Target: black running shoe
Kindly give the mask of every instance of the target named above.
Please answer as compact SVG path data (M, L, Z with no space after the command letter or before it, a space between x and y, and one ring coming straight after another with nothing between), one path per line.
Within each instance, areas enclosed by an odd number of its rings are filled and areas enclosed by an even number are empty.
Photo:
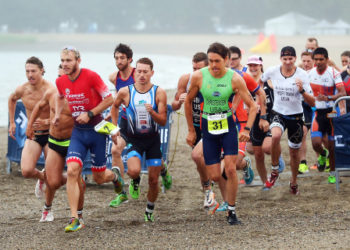
M240 219L239 221L235 213L232 213L232 211L228 211L227 222L231 225L237 225L241 224L241 223Z

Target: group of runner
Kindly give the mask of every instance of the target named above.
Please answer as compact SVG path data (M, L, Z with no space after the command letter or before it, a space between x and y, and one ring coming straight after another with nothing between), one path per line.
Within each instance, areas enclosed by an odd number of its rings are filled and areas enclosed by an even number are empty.
M290 192L295 195L299 194L297 175L308 171L305 155L305 134L311 129L312 146L318 155L318 167L319 171L330 170L329 182L334 184L334 142L332 124L327 116L336 99L347 94L349 90L350 56L341 75L330 63L327 50L321 47L308 48L301 54L302 62L301 68L295 65L297 56L294 48L290 46L283 47L280 55L281 65L269 68L264 73L262 57L250 56L246 67L241 66L241 50L234 46L228 48L220 43L212 43L206 52L195 53L192 62L194 72L180 77L176 94L171 109L177 110L184 106L188 129L187 142L192 148L192 158L196 164L204 194L204 207L211 215L216 211L227 211L227 220L230 225L241 224L235 213L236 196L238 188L237 170L242 170L245 183L250 184L254 178L251 162L245 151L254 154L258 173L263 183L263 189L268 190L273 187L284 168L280 142L283 133L287 128L291 171ZM56 190L66 183L67 193L71 216L69 223L65 228L65 232L74 232L84 227L82 212L84 202L85 182L81 176L84 160L89 149L91 154L93 179L99 184L112 182L117 196L110 203L110 207L117 207L129 200L124 187L124 165L121 157L123 149L127 149L127 173L130 177L129 194L134 199L138 199L140 194L140 179L142 156L146 156L149 186L144 221L154 221L154 210L159 188L158 180L161 175L164 187L168 189L172 186L172 179L163 160L160 145L159 127L167 123L167 97L165 91L151 82L153 74L153 62L148 58L140 58L132 68L133 53L130 47L120 43L113 53L118 70L110 75L109 80L115 85L116 93L114 98L98 74L88 69L80 68L81 56L75 47L65 47L61 52L61 61L56 87L44 79L44 67L39 58L31 57L25 63L27 82L17 88L9 97L9 135L15 139L16 129L14 118L16 101L22 99L28 116L27 137L22 153L21 168L23 177L37 179L35 193L39 198L45 195L45 203L40 222L53 221L52 204ZM108 134L99 132L96 128L105 118L120 128L118 133L110 134L113 142L112 151L112 170L106 168L106 153ZM223 199L220 207L212 190L212 182L218 183ZM43 150L45 155L45 168L41 171L36 170L36 163ZM271 154L271 173L269 177L264 163L264 154ZM102 112L111 106L111 113L106 117L102 117ZM346 107L343 103L339 106L341 114L345 113ZM315 107L314 117L310 107ZM67 173L63 171L66 163ZM314 41L309 39L308 44Z

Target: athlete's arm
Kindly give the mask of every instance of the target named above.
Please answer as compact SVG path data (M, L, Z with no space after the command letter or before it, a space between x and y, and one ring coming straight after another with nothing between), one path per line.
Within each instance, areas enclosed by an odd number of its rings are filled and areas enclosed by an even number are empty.
M120 105L123 104L125 105L125 100L129 92L128 89L128 87L122 87L117 93L117 95L111 107L111 113L112 123L116 125L117 125L118 122L119 110Z
M193 73L189 90L186 97L184 107L185 111L185 115L188 127L188 134L186 139L188 146L189 144L192 148L193 147L196 139L196 134L195 129L193 123L193 117L192 104L194 99L197 95L200 89L202 79L202 75L201 71L197 71Z
M9 120L10 125L9 128L9 134L11 137L11 138L15 139L15 137L16 125L14 120L15 114L16 104L18 100L22 97L24 89L23 85L17 87L15 91L10 96L8 100L8 104Z
M316 106L315 105L315 99L313 95L309 93L311 90L311 88L308 82L303 83L303 81L301 79L297 78L294 80L296 81L296 85L298 88L299 92L303 97L305 102L312 107ZM306 90L305 90L304 86L308 86Z
M109 75L109 80L115 87L116 83L116 79L118 71L114 72L113 73Z
M179 80L178 83L177 91L173 102L172 103L172 109L175 111L181 108L181 106L184 102L186 98L187 95L186 90L187 84L189 80L190 74L184 74L186 75L182 75Z
M158 112L157 112L152 108L151 104L145 104L146 109L149 113L154 121L160 125L163 126L165 126L167 121L167 99L166 92L162 89L159 87L157 88L156 97L156 103L158 108Z
M238 93L234 95L232 103L232 107L231 108L232 112L235 112L241 100L241 98L239 94Z
M265 119L263 119L260 117L266 115L266 96L265 91L261 88L260 88L256 91L255 95L256 94L260 109L260 113L259 128L265 132L267 132L269 129L269 122Z
M45 106L49 105L49 99L51 95L53 90L52 89L48 89L50 90L47 90L42 98L35 106L32 112L27 124L26 135L28 138L32 138L34 137L34 133L33 126L34 122L36 121Z
M254 101L246 86L246 85L242 77L237 74L234 74L232 78L232 88L233 88L235 92L239 93L242 99L249 109L248 117L246 125L246 127L250 129L252 126L254 122L257 112L257 105ZM244 130L239 133L239 140L242 141L249 141L250 137L249 134L249 130L244 129Z

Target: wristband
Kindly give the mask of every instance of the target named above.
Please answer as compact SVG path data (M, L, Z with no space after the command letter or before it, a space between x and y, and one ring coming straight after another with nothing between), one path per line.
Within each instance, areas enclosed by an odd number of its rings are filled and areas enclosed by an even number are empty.
M264 115L260 115L260 119L266 120L267 122L268 119L266 114Z
M244 130L251 131L251 128L250 128L246 126L245 125Z
M303 90L299 91L300 94L304 94L305 93L305 89L301 89Z
M95 116L94 115L92 111L88 111L87 113L89 118L91 119Z

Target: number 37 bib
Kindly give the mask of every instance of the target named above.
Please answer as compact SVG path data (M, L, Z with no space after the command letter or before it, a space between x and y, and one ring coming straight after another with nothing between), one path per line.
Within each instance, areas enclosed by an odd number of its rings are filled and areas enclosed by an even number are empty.
M217 135L229 132L227 117L227 114L217 114L213 115L209 115L207 116L208 124L208 132L211 134Z

